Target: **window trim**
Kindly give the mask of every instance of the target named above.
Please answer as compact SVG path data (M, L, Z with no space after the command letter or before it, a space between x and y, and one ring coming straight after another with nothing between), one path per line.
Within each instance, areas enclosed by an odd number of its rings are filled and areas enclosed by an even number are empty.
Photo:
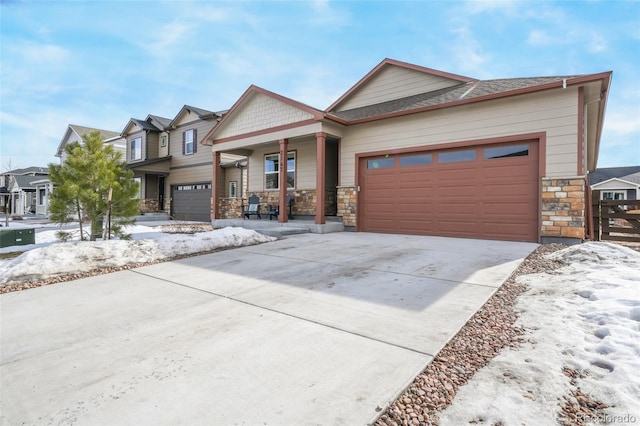
M228 190L228 198L238 198L237 187L237 181L233 180L235 181L229 181Z
M135 138L134 138L129 141L129 151L130 149L129 161L137 161L142 160L142 137L140 136ZM136 150L134 150L134 143L139 140L139 157L135 158L134 159L134 154Z
M267 157L274 156L278 156L278 162L280 152L276 152L274 153L268 153L264 155L263 162L263 185L265 191L279 191L280 175L280 166L277 172L267 172L266 167L266 163ZM289 154L293 154L294 166L293 174L294 184L292 188L287 185L287 190L295 190L297 186L297 150L287 150L287 162ZM267 182L266 178L267 174L277 174L277 188L267 188ZM288 168L287 169L287 173L293 172Z
M196 154L197 150L197 129L193 128L186 130L182 133L182 154L185 155L192 155ZM192 146L192 152L187 152L187 133L191 133L192 137L192 139L190 143Z
M603 200L617 201L626 200L627 192L624 190L602 190L600 195L600 199ZM614 194L614 198L604 198L605 193L609 193ZM619 199L615 199L615 194L621 194L623 198Z

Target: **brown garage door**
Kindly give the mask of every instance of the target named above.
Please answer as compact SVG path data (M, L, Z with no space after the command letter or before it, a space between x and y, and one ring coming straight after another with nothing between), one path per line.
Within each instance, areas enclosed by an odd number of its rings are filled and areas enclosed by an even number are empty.
M464 237L522 241L538 241L538 147L537 140L494 145L435 151L424 151L390 156L361 158L359 166L360 170L359 229L363 231Z

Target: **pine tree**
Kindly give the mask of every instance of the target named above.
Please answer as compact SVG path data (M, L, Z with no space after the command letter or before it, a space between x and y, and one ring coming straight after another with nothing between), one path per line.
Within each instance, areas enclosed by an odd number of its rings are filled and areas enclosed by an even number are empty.
M64 224L77 219L80 223L81 240L85 240L85 234L81 224L87 220L90 224L89 240L94 241L100 234L109 239L111 235L123 236L123 226L134 223L134 217L138 212L138 183L132 180L133 172L125 169L121 153L115 151L112 146L104 145L99 132L95 131L83 136L84 145L73 143L64 147L67 157L64 163L60 165L49 164L49 177L54 187L50 200L50 218L57 223ZM103 234L103 222L108 214L107 232Z

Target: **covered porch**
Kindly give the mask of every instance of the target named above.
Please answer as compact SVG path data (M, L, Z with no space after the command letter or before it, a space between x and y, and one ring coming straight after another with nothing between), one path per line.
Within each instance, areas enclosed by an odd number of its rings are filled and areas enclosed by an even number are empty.
M294 227L303 220L312 221L314 232L321 232L325 229L335 229L335 222L340 222L338 192L340 182L339 169L339 147L343 129L341 125L330 119L322 112L309 106L252 85L214 128L200 142L212 146L213 164L213 176L211 212L212 224L217 227L228 222L249 227L252 222L243 217L243 212L248 206L248 197L258 196L259 210L262 214L276 210L289 213L276 215L280 227ZM247 158L247 190L244 198L232 200L224 197L224 185L220 167L221 156L226 154L240 155ZM285 225L291 221L295 225Z
M136 163L128 163L126 167L134 172L134 179L140 184L139 197L139 209L142 214L165 212L165 202L166 186L165 179L170 170L170 156Z

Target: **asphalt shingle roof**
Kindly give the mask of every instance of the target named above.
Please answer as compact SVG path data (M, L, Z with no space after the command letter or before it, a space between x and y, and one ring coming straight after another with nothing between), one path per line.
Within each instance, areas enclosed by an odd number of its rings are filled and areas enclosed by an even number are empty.
M481 80L459 84L451 87L372 105L336 112L332 110L331 114L348 121L368 118L386 114L405 111L448 103L464 99L469 99L521 89L560 81L576 77L577 76L552 76L549 77L515 78L507 79Z
M597 168L595 171L588 174L588 180L590 186L613 178L621 179L626 181L640 184L640 166L629 166L625 167Z
M32 167L16 169L1 174L23 175L30 174L48 174L48 169L47 167L43 167L31 166Z
M172 121L172 119L154 115L150 114L149 114L148 118L151 118L160 123L163 127L163 129L165 129L169 126Z
M71 127L78 135L82 136L90 134L93 131L98 131L103 140L105 140L120 136L121 135L117 132L106 130L93 128L70 124L69 127Z

